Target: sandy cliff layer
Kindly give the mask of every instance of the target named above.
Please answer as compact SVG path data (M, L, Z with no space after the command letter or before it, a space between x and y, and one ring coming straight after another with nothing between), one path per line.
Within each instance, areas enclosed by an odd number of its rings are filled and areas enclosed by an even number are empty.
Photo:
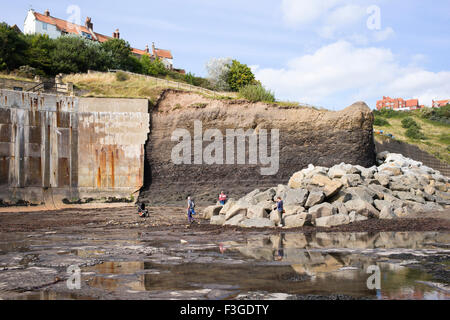
M193 195L198 203L214 201L218 192L223 189L231 196L241 196L251 190L287 182L292 174L311 164L329 167L342 162L369 167L375 164L375 156L373 140L373 115L365 103L358 102L340 112L335 112L295 107L285 107L263 103L251 103L239 100L212 100L196 94L168 90L162 94L151 115L151 131L146 148L145 179L146 185L140 199L153 203L176 203L183 200L189 195ZM274 175L261 175L261 167L276 167L276 164L262 165L259 156L257 164L249 164L247 144L247 157L244 164L225 164L195 164L194 140L192 142L192 164L173 164L172 151L182 140L172 141L171 137L176 129L186 129L194 139L194 120L201 121L203 135L207 129L217 129L225 136L228 129L254 129L257 134L267 130L269 134L269 156L271 133L273 129L279 129L279 170ZM226 140L224 137L223 146L224 163L227 163ZM203 151L212 142L203 142Z

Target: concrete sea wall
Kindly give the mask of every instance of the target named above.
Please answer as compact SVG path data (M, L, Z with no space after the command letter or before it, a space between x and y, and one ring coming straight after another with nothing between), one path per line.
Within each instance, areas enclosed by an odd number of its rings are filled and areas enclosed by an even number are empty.
M71 201L89 198L132 198L132 194L139 190L143 184L144 146L148 137L149 125L148 100L142 99L122 99L80 98L67 96L13 91L0 89L0 204L12 204L22 201L35 204L66 200Z

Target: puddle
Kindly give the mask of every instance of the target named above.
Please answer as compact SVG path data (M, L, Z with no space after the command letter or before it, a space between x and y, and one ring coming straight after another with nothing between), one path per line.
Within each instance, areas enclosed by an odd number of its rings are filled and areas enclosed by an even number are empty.
M46 248L38 248L48 254L39 260L31 253L20 256L22 266L30 263L51 265L53 260L59 266L66 266L66 261L89 261L101 256L102 260L82 268L82 289L78 292L56 293L47 288L41 292L32 292L19 298L48 300L55 299L85 299L92 296L126 299L138 296L142 298L211 299L230 299L242 297L264 299L292 299L308 296L330 297L337 294L358 298L383 299L450 299L448 271L450 263L450 234L435 232L383 232L374 234L364 233L326 233L308 234L284 233L269 235L238 236L244 240L213 243L204 235L198 238L192 238L187 244L181 244L177 241L162 241L162 234L153 235L148 233L143 241L124 239L122 233L116 240L113 233L109 235L110 240L84 239L79 242L62 242ZM379 266L381 290L368 290L369 266ZM8 252L28 250L23 241L5 248ZM432 266L431 270L424 267L424 261ZM34 272L29 266L27 272Z

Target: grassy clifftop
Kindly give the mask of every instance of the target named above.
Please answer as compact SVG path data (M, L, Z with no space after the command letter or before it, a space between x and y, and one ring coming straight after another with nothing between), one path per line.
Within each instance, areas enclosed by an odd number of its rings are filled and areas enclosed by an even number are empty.
M427 108L410 112L394 111L375 111L375 121L374 128L376 131L383 130L385 134L392 134L398 140L416 145L421 149L433 155L447 163L450 164L450 119L449 115L450 109L449 105L438 110L434 110ZM410 118L417 123L419 132L423 136L420 138L415 138L407 135L407 129L404 124L406 118ZM375 134L375 139L379 140L383 138L379 135Z

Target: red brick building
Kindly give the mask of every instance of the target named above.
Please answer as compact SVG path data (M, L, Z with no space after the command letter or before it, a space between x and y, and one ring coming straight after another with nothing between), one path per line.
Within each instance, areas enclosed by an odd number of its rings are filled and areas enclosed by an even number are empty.
M392 98L383 96L383 99L378 101L377 102L376 106L378 111L384 108L388 109L405 111L419 109L422 107L419 105L419 101L420 100L416 99L405 100L401 98Z
M439 100L437 101L433 100L432 103L432 107L435 108L439 108L444 106L448 104L450 104L450 99L446 100Z

